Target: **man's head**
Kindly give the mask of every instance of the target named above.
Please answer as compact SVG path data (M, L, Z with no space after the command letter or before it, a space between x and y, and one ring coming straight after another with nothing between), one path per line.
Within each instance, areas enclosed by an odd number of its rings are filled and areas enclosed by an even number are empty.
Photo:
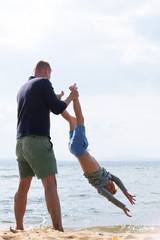
M33 76L38 77L44 77L50 79L51 75L51 70L52 72L50 65L47 61L45 61L41 60L37 62L33 70Z
M106 187L107 192L108 190L113 196L117 191L117 190L115 186L115 185L112 180L111 181L109 178L108 183Z

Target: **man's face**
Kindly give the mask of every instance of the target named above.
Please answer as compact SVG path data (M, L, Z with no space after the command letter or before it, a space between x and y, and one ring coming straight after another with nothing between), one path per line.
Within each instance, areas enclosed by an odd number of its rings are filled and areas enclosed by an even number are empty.
M106 187L107 192L108 190L113 196L115 194L116 190L115 186L112 180L110 180L109 178L108 183Z

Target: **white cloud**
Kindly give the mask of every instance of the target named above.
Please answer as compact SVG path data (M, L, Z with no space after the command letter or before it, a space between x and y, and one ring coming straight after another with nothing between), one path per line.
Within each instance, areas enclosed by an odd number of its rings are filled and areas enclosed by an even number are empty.
M156 60L159 60L160 51L160 47L159 45L148 42L143 38L139 39L139 41L136 40L136 36L135 38L135 42L133 38L132 42L133 40L133 43L126 44L126 46L122 55L121 60L127 63L138 62L144 62L153 63L158 61Z
M132 4L124 1L120 4L120 1L113 1L113 5L106 1L96 2L95 0L93 6L91 1L83 2L77 1L71 1L43 0L25 1L15 0L14 2L9 0L4 2L0 11L0 27L1 29L0 48L8 48L28 50L38 50L44 39L48 39L49 44L48 48L53 48L55 43L59 50L63 46L70 48L75 46L75 48L79 47L83 49L83 51L89 54L88 47L90 46L94 48L96 47L97 52L100 51L99 47L105 51L119 52L120 59L126 63L139 62L153 62L159 60L160 49L159 44L148 39L140 33L137 33L134 25L138 17L144 17L159 13L160 5L159 1L136 1ZM119 6L119 10L117 10L117 6Z
M150 3L147 3L143 5L137 5L137 9L134 8L127 11L121 12L116 16L114 15L96 13L92 14L92 13L88 14L88 17L95 27L97 34L99 34L103 40L102 43L105 49L112 51L118 51L121 56L120 59L126 63L139 62L154 62L159 60L160 46L156 41L152 42L140 33L136 32L135 23L138 24L138 22L136 22L137 18L144 16L144 17L150 15Z
M37 45L37 42L41 40L47 32L51 31L51 17L56 13L56 9L53 7L56 7L56 3L57 2L53 1L51 7L50 6L51 0L43 1L44 0L36 1L38 0L30 1L25 1L16 0L12 1L7 1L3 2L2 7L0 11L0 23L1 33L0 44L1 48L7 48L29 50L36 49Z

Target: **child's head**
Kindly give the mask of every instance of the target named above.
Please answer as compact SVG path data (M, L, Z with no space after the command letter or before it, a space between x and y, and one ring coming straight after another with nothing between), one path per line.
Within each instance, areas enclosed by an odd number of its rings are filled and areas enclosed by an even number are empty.
M107 192L108 191L113 195L117 192L117 188L116 190L115 185L112 180L111 181L109 178L108 183L106 187Z

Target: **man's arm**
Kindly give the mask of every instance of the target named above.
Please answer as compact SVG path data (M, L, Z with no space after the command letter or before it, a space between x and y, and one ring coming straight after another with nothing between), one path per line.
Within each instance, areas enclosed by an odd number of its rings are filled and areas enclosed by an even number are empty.
M79 95L77 89L77 87L73 89L70 93L68 97L64 100L62 100L66 103L67 107L71 101L76 99ZM63 97L64 93L62 90L60 94L56 94L57 97L60 101L62 97Z
M44 79L43 83L43 87L42 89L46 103L51 111L55 114L61 114L66 108L70 103L73 100L78 97L78 93L77 89L74 89L74 90L70 92L69 96L63 101L60 100L61 96L63 96L63 92L61 92L61 94L56 95L52 86L51 82L48 80Z
M64 101L68 107L68 105L69 105L71 101L77 99L79 95L77 89L78 88L76 88L72 90L68 96Z

